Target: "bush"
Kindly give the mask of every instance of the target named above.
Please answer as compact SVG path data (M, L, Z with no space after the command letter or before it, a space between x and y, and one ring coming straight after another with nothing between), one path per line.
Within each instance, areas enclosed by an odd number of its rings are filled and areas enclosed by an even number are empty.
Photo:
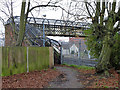
M89 51L90 49L90 55L94 57L92 58L94 58L98 59L100 55L102 48L103 42L102 44L103 37L99 37L101 36L98 34L97 35L97 31L95 35L94 34L95 32L93 31L95 31L93 27L91 25L91 28L87 30L86 30L83 32L87 34L88 35L90 35L85 39L87 40L86 44ZM120 57L120 34L116 33L116 36L115 34L113 40L110 41L115 43L111 44L112 48L112 52L110 58L110 62L112 67L118 68L119 67Z

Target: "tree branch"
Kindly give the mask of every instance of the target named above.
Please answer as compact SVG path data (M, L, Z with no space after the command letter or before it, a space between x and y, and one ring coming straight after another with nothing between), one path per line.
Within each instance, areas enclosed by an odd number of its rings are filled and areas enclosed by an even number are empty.
M112 11L114 12L116 8L116 0L113 0L112 7Z
M87 10L90 17L93 18L89 10L87 4L88 4L85 0L85 5Z
M78 15L74 15L74 14L69 12L62 7L61 6L51 5L38 5L36 6L35 6L28 10L27 13L28 13L35 9L35 8L42 7L53 7L60 8L64 11L70 15L77 16L78 16ZM80 16L81 15L79 15L79 16Z
M103 22L105 10L105 2L102 2L102 10L100 14L100 24L103 25Z

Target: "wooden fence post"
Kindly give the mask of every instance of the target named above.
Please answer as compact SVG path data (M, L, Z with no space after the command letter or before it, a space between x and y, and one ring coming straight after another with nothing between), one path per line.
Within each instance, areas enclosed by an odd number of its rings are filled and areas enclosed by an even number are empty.
M49 47L49 68L55 67L54 66L54 51L52 47Z

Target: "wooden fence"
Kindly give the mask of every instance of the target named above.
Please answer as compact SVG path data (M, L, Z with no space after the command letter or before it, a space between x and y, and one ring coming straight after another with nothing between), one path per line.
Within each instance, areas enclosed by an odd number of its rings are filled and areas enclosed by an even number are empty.
M2 76L6 76L20 73L27 72L35 70L47 69L47 68L55 66L54 65L54 61L53 48L51 47L3 47L2 50Z

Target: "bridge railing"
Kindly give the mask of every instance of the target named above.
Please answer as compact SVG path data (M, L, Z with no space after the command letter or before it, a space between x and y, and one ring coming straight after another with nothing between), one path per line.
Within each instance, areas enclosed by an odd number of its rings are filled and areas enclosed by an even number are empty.
M72 21L66 20L68 21L62 20L50 19L38 18L28 17L27 20L27 22L31 23L35 24L33 23L39 24L43 24L44 21L44 24L51 25L65 26L68 27L68 26L72 27L76 27L81 28L81 27L86 28L90 28L88 27L92 24L86 22L82 22ZM20 22L20 16L15 16L14 19L15 22L18 23ZM9 18L6 23L6 24L12 22L12 18Z
M27 25L28 24L36 29L40 29L35 31L38 31L43 32L43 23L45 27L45 34L49 36L73 36L71 37L78 36L86 36L84 32L82 31L88 29L90 25L90 23L82 22L71 21L59 20L51 19L37 18L29 17L27 18L27 22L26 27ZM15 16L14 19L14 20L17 26L18 24L19 26L20 21L20 17L19 16ZM7 24L11 23L12 22L12 18L9 18L7 22Z

